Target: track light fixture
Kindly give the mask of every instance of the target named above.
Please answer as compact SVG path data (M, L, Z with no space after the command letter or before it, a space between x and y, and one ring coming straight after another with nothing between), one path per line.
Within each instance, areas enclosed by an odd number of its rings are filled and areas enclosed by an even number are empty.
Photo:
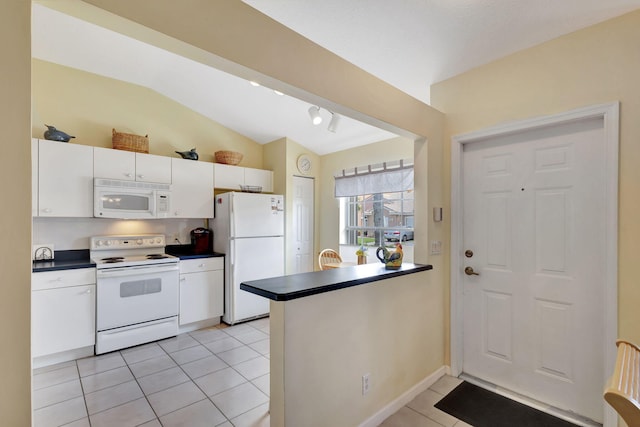
M313 125L318 125L322 123L323 119L320 114L320 107L316 106L311 106L308 110L310 117L312 121ZM331 115L331 119L329 124L327 130L333 133L335 133L337 129L340 119L340 115L329 110L327 110Z
M332 117L328 126L328 131L335 133L340 120L340 116L337 113L331 112Z
M322 118L320 115L320 108L316 106L311 106L308 111L311 118L312 122L314 125L318 125L322 122Z

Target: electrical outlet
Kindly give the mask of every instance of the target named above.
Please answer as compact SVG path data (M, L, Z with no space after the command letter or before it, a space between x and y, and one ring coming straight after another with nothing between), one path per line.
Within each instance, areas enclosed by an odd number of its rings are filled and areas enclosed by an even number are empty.
M362 394L363 396L367 394L369 392L370 388L370 375L371 374L367 373L362 376Z

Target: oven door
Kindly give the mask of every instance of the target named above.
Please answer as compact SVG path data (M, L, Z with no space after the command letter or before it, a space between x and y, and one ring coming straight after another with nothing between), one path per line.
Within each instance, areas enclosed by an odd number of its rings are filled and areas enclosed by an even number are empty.
M106 330L174 316L178 315L179 297L178 289L179 277L178 263L158 265L101 269L97 271L96 322L98 331Z

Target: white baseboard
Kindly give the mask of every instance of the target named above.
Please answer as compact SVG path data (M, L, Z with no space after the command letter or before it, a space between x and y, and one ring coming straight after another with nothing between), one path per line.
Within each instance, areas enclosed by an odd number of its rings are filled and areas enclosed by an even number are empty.
M427 389L450 370L448 366L442 366L401 395L362 423L361 423L359 427L377 427L389 417L395 413L404 406L410 402L418 395Z
M179 326L179 334L180 334L210 327L220 324L220 317L214 317L216 318L205 320L206 321L201 321Z
M32 369L35 369L61 363L86 357L93 356L94 354L94 346L88 346L82 348L71 350L50 355L35 357L32 360Z

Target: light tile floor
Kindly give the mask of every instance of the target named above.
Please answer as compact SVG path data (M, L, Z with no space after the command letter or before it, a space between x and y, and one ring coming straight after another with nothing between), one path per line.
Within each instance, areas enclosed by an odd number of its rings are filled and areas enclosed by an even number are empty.
M148 427L207 426L234 427L269 427L269 319L261 319L229 327L222 324L214 327L183 334L176 337L98 356L81 359L34 370L33 387L34 427L115 427L141 426ZM382 427L463 427L467 424L433 407L435 403L459 384L461 380L446 375L384 422Z
M446 375L441 378L428 389L417 396L409 403L384 421L380 427L463 427L470 425L434 407L436 403L460 384L463 380L450 376Z
M269 427L269 319L260 319L252 322L231 326L221 325L180 335L176 337L98 356L81 359L34 370L33 389L34 427L67 426L71 427L130 426L158 427L187 426L191 427L206 426L236 427L243 426Z

